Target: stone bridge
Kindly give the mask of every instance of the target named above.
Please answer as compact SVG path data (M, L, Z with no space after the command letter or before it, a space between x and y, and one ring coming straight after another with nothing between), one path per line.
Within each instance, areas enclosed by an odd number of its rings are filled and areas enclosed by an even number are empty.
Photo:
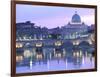
M67 45L72 44L73 46L77 46L81 44L85 44L84 43L89 45L93 45L94 44L94 40L90 37L89 38L85 38L77 39L73 40L75 39L70 40L72 39L68 40L60 40L52 39L48 39L44 40L46 39L42 40L44 39L40 40L27 39L25 40L26 39L16 40L16 48L19 47L25 47L30 46L34 47L43 46L55 46L53 45L59 46L65 44Z

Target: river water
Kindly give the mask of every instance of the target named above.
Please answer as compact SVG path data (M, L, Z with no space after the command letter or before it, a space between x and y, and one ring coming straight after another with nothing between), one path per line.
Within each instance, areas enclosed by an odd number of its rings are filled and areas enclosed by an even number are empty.
M73 70L88 69L93 69L95 66L95 61L94 57L90 56L84 56L80 57L68 57L64 59L58 59L46 60L46 62L40 61L33 63L35 62L31 62L30 61L29 66L16 66L16 73L22 73L35 72L39 72L54 71L69 70Z

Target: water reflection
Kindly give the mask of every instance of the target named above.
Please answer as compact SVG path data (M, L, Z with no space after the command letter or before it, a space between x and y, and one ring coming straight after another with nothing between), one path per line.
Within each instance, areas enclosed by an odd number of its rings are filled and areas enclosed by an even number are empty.
M94 68L94 61L95 63L93 53L91 53L87 51L83 51L80 49L76 49L68 51L67 52L66 48L54 47L50 48L36 47L34 48L20 48L16 49L17 53L16 58L16 72L18 73L33 72L37 72L42 71L40 72L47 71L63 70L70 70L83 69L87 69ZM19 52L21 53L18 53Z

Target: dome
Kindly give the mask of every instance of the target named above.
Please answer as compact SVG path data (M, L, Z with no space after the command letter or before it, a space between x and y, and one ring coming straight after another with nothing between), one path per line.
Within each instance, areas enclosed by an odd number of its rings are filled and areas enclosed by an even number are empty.
M72 16L72 23L80 23L81 21L81 20L80 16L76 13Z

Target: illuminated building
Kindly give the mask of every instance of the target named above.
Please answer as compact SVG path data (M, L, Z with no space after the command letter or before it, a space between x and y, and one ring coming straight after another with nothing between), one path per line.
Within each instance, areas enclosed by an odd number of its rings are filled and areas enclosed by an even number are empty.
M75 13L72 17L72 18L71 22L70 22L66 25L61 28L62 31L61 31L63 39L75 39L83 37L89 37L87 36L89 35L85 34L88 30L88 25L86 25L83 21L82 23L81 18L77 13L76 11Z

